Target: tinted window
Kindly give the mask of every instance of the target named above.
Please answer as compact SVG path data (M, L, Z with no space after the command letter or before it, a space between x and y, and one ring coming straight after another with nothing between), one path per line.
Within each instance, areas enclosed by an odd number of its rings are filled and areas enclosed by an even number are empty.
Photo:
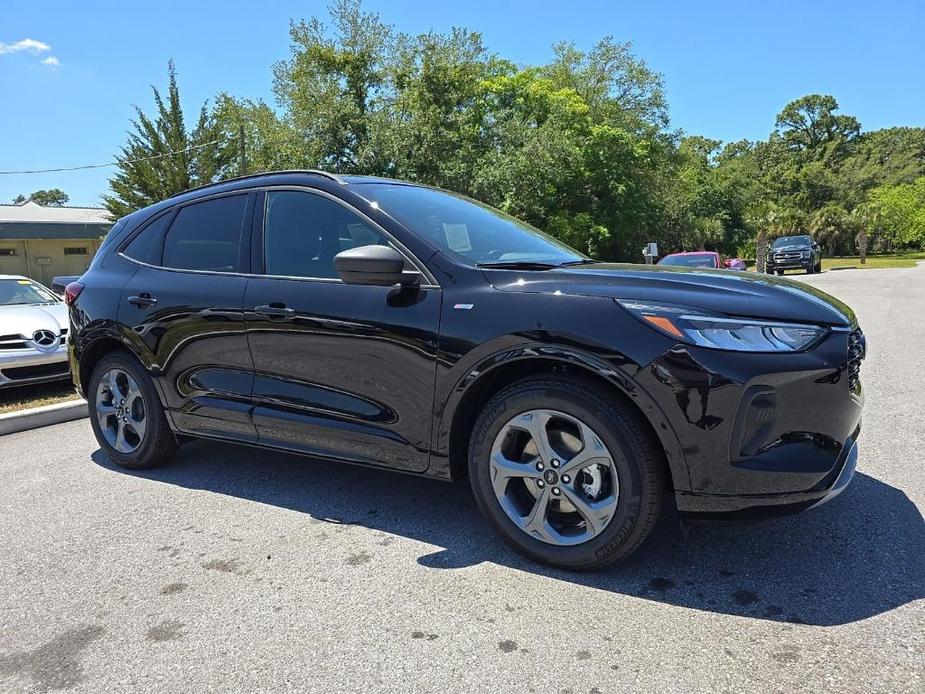
M123 252L126 256L142 262L160 266L163 236L172 214L168 213L157 218L145 227L128 245Z
M338 278L333 259L341 251L363 245L387 245L387 240L358 216L336 202L316 194L294 191L271 191L267 197L264 240L266 273L272 275L319 278Z
M579 260L582 256L564 244L523 222L486 205L455 194L416 186L363 183L350 185L362 196L428 239L437 246L476 263L527 261L559 263Z
M231 272L239 270L239 263L242 229L247 195L234 195L209 200L181 207L171 226L164 241L163 266L172 268Z

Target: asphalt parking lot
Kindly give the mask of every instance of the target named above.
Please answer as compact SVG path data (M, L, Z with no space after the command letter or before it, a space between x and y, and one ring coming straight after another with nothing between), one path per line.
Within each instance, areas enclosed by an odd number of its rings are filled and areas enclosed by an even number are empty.
M672 513L665 513L650 540L628 562L603 572L578 574L546 569L520 558L498 540L476 512L467 487L207 442L188 444L171 466L136 474L116 469L97 448L86 420L3 437L0 448L0 691L166 691L459 692L792 691L805 689L868 692L923 691L925 652L925 359L925 264L913 269L842 271L802 278L848 302L857 312L870 344L862 374L867 397L858 476L842 496L815 511L758 525L694 529L685 540Z

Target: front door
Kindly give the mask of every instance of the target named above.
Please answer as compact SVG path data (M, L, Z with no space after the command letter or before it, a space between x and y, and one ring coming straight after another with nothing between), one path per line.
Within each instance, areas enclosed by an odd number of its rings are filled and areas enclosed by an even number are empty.
M263 196L263 234L258 243L258 264L265 268L265 276L249 279L244 300L247 335L255 368L253 416L260 442L322 456L421 472L428 466L441 294L439 287L425 285L413 288L347 285L338 278L333 263L334 254L355 246L390 243L385 233L365 217L326 195L304 190L271 190Z

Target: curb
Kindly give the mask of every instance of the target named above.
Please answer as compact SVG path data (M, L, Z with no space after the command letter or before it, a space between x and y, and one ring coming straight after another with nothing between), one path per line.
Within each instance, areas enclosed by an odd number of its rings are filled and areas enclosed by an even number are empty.
M0 415L0 436L13 433L88 417L88 406L86 400L76 399L64 402Z

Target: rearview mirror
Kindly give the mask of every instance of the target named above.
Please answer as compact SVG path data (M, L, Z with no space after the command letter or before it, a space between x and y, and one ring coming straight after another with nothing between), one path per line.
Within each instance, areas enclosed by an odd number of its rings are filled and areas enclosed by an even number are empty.
M346 250L334 255L334 265L339 276L345 283L354 284L388 286L399 284L416 284L418 280L418 272L403 273L405 258L392 247L380 245L367 245Z

